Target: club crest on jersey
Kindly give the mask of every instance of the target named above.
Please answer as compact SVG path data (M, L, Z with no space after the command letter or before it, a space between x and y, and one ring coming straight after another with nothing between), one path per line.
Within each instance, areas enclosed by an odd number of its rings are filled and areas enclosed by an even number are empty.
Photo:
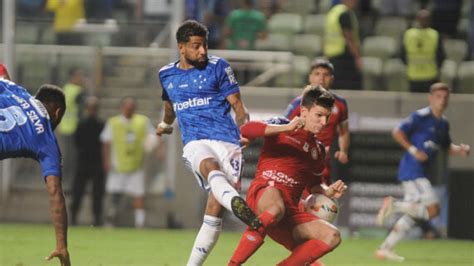
M311 149L311 155L314 160L317 160L318 158L318 149L315 147Z

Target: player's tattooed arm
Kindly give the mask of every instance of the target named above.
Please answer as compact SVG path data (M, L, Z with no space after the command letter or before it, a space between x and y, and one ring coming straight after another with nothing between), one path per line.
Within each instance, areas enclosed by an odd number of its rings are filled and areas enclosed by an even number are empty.
M167 101L164 101L164 113L163 122L167 123L168 124L172 124L174 121L176 117L173 107L171 102Z
M227 98L228 101L231 105L235 113L235 117L237 125L240 126L244 124L248 121L249 121L249 114L242 100L241 99L240 92L229 95Z
M164 101L164 114L162 122L159 123L156 128L156 133L159 137L163 134L170 134L173 132L173 128L172 124L174 121L176 117L172 104L170 101Z
M65 200L61 184L61 180L60 177L50 175L46 177L46 184L50 202L50 213L53 225L54 225L56 238L56 249L45 259L50 260L56 257L60 260L60 265L70 266L70 261L69 254L67 248L67 216Z

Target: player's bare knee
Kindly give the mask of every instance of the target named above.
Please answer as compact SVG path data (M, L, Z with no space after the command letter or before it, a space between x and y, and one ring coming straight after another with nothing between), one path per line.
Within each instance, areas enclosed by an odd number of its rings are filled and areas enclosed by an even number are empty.
M330 228L326 236L326 241L323 241L326 243L333 249L337 247L341 242L341 238L339 230L338 230L335 228Z
M214 170L220 170L220 164L213 158L208 158L201 161L200 164L199 168L202 175L207 179L210 172Z

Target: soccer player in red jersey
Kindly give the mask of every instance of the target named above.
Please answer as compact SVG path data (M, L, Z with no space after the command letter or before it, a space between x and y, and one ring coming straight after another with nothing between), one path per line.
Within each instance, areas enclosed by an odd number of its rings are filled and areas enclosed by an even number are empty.
M334 156L341 163L346 164L348 161L348 151L350 143L350 137L348 123L348 108L346 100L342 97L330 92L335 99L334 105L331 111L331 115L325 128L320 132L316 134L317 139L321 141L325 146L327 155L326 160L326 167L323 173L323 183L328 185L330 182L330 158L329 149L336 136L339 135L339 149ZM319 85L329 90L333 84L335 71L333 65L327 60L318 59L313 62L308 79L310 85L314 86ZM294 117L300 115L300 105L302 96L298 96L289 104L284 116L291 120Z
M257 167L256 174L249 188L247 195L247 202L254 212L258 214L263 226L256 230L246 229L228 265L242 265L263 243L263 239L267 234L273 239L291 251L291 255L278 265L306 265L312 263L338 246L341 240L338 228L297 207L303 190L307 187L312 187L311 191L325 194L330 197L339 198L344 192L346 187L340 179L324 191L320 187L320 180L325 163L325 146L317 140L314 135L320 132L327 123L334 103L334 97L326 90L320 86L305 88L301 103L301 116L294 118L291 122L286 119L272 119L266 123L258 121L252 121L245 124L241 127L241 133L244 138L253 139L264 136L264 143Z

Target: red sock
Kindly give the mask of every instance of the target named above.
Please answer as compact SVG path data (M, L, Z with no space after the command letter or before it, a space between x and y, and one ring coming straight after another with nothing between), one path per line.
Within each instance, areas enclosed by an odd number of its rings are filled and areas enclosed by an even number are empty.
M274 215L270 213L265 211L259 217L262 222L263 226L257 231L251 230L248 228L243 234L238 246L234 252L228 265L228 266L239 265L247 261L248 258L254 254L263 243L263 240L265 236L265 228L273 223L274 223L275 219Z
M272 214L266 211L264 211L259 217L263 225L263 229L262 227L258 230L261 235L264 236L265 234L264 230L270 225L274 223L275 221L275 216Z
M264 242L263 237L259 232L253 230L247 229L243 234L238 246L234 252L228 265L229 266L240 265L246 262L249 257L253 255L256 251Z
M328 245L320 240L313 239L305 242L296 247L293 251L290 256L278 264L278 266L287 266L302 265L306 265L306 263L311 263L325 254L331 251L333 249Z

